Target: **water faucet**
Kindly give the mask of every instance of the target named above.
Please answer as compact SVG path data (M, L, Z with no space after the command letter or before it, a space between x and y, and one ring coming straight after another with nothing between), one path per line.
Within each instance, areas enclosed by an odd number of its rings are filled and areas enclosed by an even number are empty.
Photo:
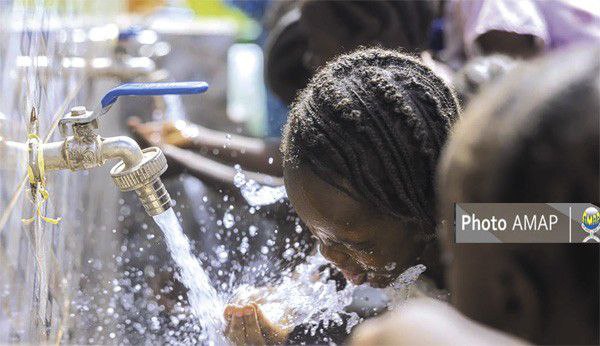
M90 69L92 75L99 77L112 77L117 78L122 81L135 81L154 82L163 81L169 78L168 72L163 69L158 69L154 60L149 56L139 56L139 53L132 53L132 44L136 43L140 46L150 47L157 44L157 35L154 31L148 30L144 30L143 29L133 26L120 31L113 52L112 59L107 59L104 64L97 64ZM142 36L147 37L151 37L151 40L145 39L146 43L140 45L136 39ZM139 48L133 51L139 51ZM165 44L163 41L159 43Z
M148 214L152 216L160 214L171 207L171 199L160 178L167 168L167 161L160 148L150 147L142 150L136 141L127 136L120 136L105 138L96 133L98 122L116 101L119 96L132 95L142 96L155 95L203 93L209 88L205 82L175 82L173 83L134 83L124 84L109 91L102 99L98 109L91 111L82 106L75 107L58 122L61 135L66 138L62 141L42 144L36 141L30 141L29 162L34 177L39 180L43 179L39 165L42 161L45 171L69 169L73 171L86 170L103 165L107 160L116 159L120 160L110 171L111 177L121 191L135 191ZM43 160L40 161L36 153L41 149Z
M107 57L95 57L91 58L80 56L66 56L61 59L57 69L55 65L51 64L52 59L45 55L41 55L33 57L27 56L16 56L16 65L23 70L33 67L43 76L62 76L66 73L84 72L89 79L115 78L123 82L131 81L146 82L155 82L164 81L169 78L169 73L163 69L159 69L151 56L145 56L133 55L129 52L127 47L133 43L138 35L151 36L153 40L145 39L146 43L138 45L145 47L150 47L160 44L165 45L165 42L156 42L156 33L149 30L143 30L133 27L120 31L111 55ZM153 50L151 48L145 50Z

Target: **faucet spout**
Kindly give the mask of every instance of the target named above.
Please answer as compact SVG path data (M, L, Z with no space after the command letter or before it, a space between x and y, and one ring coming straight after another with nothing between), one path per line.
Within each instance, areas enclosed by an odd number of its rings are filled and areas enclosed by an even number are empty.
M137 142L129 137L123 136L118 136L102 139L100 149L100 157L102 161L113 159L122 159L126 169L132 168L141 163L144 157L144 156Z

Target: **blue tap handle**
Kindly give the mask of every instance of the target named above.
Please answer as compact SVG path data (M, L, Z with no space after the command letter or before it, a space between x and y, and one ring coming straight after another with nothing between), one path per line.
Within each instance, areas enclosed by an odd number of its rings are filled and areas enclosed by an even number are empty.
M141 32L141 28L137 26L131 26L121 31L120 30L118 37L118 41L126 41L136 36Z
M67 135L67 126L70 124L86 124L94 121L107 112L120 96L130 95L139 96L177 94L195 94L202 93L208 90L208 84L205 82L197 82L172 82L150 83L130 83L119 86L109 91L102 99L100 105L102 109L95 109L92 111L86 111L79 115L68 114L59 121L60 132L65 136Z
M144 96L157 95L180 94L195 94L202 93L208 90L208 84L205 82L192 81L188 82L171 82L149 83L129 83L121 85L111 90L102 98L101 103L102 110L109 107L116 101L119 96Z

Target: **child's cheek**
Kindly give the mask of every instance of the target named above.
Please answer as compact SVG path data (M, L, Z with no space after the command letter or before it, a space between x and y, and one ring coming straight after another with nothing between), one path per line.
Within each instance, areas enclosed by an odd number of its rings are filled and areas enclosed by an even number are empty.
M376 270L382 268L385 264L385 260L382 259L380 255L377 255L375 249L370 251L362 251L357 254L356 258L358 263L364 268L371 270Z

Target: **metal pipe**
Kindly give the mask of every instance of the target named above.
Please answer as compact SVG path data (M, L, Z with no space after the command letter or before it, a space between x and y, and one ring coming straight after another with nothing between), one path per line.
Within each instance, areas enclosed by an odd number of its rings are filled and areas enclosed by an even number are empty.
M126 168L132 168L139 164L143 159L143 154L141 149L135 140L125 136L115 136L117 137L100 138L99 153L97 163L96 167L103 165L105 161L115 159L123 160L125 164ZM46 170L62 170L64 169L79 170L77 166L69 163L66 159L65 150L65 141L54 142L43 144L45 167ZM71 137L66 140L73 140Z
M59 170L70 169L70 168L66 161L63 153L64 147L64 141L59 142L54 142L43 144L42 147L44 159L45 166L45 170L50 171L55 170Z

